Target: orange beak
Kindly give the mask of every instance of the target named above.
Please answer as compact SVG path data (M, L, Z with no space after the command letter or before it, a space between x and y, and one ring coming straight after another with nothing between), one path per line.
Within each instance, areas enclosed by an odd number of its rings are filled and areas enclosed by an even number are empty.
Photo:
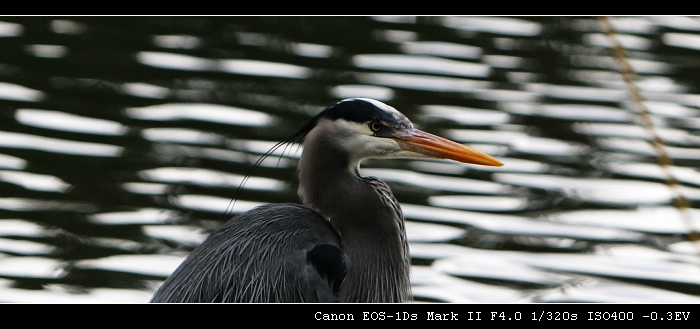
M465 163L476 164L488 166L503 166L503 163L488 155L466 146L444 138L416 129L408 130L397 130L392 137L396 140L401 149L408 151L422 154L437 158L449 159Z

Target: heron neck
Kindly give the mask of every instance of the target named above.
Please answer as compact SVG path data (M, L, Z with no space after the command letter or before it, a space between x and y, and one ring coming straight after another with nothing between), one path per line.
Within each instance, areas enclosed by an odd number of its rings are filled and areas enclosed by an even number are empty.
M378 180L360 177L357 166L348 162L349 156L331 140L322 139L317 135L310 134L305 140L304 149L299 165L299 193L303 204L317 211L325 218L329 220L340 236L345 257L347 273L341 289L340 297L342 301L383 302L400 302L410 299L409 282L410 261L406 239L402 214L387 185ZM343 287L356 287L361 286L366 288L353 291L343 291Z

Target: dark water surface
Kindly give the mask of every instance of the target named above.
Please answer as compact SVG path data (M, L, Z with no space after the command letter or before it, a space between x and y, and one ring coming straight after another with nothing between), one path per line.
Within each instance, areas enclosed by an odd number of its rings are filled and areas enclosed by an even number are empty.
M203 17L0 17L0 302L144 302L187 254L230 216L224 215L243 176L259 156L326 106L348 97L368 97L384 101L406 114L419 128L465 143L494 156L506 164L501 168L487 168L444 161L374 160L363 163L363 173L388 181L405 212L413 262L413 291L417 301L498 303L517 302L700 302L700 260L697 247L688 242L688 232L700 228L700 19L681 17L630 17L611 20L637 77L653 125L674 164L665 172L657 163L659 156L649 142L654 137L645 127L611 54L610 41L594 17ZM297 202L295 169L300 150L295 146L268 159L253 173L232 212L237 213L267 202ZM684 212L675 207L666 172L673 174L689 206Z

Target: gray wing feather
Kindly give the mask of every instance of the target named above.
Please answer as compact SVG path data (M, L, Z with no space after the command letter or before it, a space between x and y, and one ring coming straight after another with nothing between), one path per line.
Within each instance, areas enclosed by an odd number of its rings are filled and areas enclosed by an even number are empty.
M195 249L157 291L150 302L331 302L335 300L334 287L338 286L344 274L340 239L329 223L313 210L294 204L273 204L259 207L232 219L209 237L202 245ZM324 251L318 256L310 256L309 251L320 245L324 247L314 249ZM329 264L318 264L331 259ZM329 269L328 266L341 267Z

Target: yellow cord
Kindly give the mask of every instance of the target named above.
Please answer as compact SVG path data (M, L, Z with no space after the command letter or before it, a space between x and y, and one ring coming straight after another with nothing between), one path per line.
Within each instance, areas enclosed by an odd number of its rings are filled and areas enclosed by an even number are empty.
M680 184L671 171L671 167L674 163L664 148L664 143L657 133L652 121L650 113L644 102L644 98L637 84L637 75L629 63L627 54L616 36L616 31L608 17L598 17L598 20L612 46L611 50L621 75L627 86L633 105L643 124L646 131L651 137L650 142L656 154L657 161L665 176L665 180L671 191L673 196L673 204L679 211L688 230L688 234L687 239L692 242L700 241L700 234L694 227L691 214L688 209L690 205L687 199L683 196ZM700 254L700 245L694 244L696 249L696 254Z

